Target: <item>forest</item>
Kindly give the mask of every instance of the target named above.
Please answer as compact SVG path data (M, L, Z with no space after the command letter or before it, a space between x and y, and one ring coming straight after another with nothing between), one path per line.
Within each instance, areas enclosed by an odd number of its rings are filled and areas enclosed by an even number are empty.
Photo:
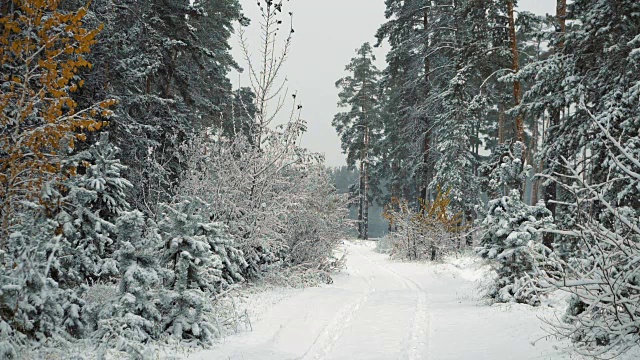
M295 1L257 0L261 17L247 18L239 0L4 0L0 10L0 359L61 359L69 349L83 349L77 359L157 359L165 348L210 348L245 321L239 313L228 316L228 298L266 282L286 287L326 287L344 268L349 256L339 254L346 241L375 239L380 250L396 261L437 262L452 254L472 254L494 267L494 277L484 296L492 302L541 306L555 291L569 294L568 307L561 318L547 321L550 336L570 341L574 353L590 358L615 358L640 347L640 3L635 0L557 0L556 13L542 16L519 10L517 0L385 0L385 22L356 51L335 85L340 111L330 121L340 138L347 167L327 168L323 156L300 145L308 126L301 102L315 94L299 94L288 87L284 66L297 39L293 25ZM379 46L389 46L384 68L378 69L374 53ZM246 73L250 80L246 87L233 86L231 73ZM245 27L257 23L261 38L249 40ZM232 47L241 49L243 60L232 57Z

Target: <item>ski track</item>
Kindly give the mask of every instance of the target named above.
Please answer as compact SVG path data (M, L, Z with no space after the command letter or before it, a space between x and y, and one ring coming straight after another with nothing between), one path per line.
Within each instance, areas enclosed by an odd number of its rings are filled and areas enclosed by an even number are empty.
M532 346L531 342L544 336L539 317L553 314L552 310L515 305L501 306L479 305L472 295L478 291L474 282L459 277L456 273L440 271L448 267L431 264L390 261L387 256L373 252L371 243L358 242L345 244L349 253L346 269L334 277L334 283L326 286L296 290L277 303L269 303L251 331L230 336L211 349L190 354L182 358L193 360L385 360L393 359L412 360L526 360L540 359L553 360L578 359L555 347L559 343L552 341L541 341Z

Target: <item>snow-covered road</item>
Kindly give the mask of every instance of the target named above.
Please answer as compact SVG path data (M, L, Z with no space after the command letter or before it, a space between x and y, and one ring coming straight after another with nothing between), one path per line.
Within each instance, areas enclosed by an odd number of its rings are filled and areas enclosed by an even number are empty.
M269 308L253 326L253 331L229 337L212 349L191 355L188 359L244 359L248 360L273 359L424 359L435 360L458 359L481 360L569 359L563 351L554 349L555 340L538 342L534 348L531 342L545 335L538 316L548 315L551 309L535 309L522 305L503 305L487 306L478 303L477 286L464 272L448 271L446 267L389 261L387 256L373 252L371 247L349 243L347 269L335 277L333 285L301 290Z

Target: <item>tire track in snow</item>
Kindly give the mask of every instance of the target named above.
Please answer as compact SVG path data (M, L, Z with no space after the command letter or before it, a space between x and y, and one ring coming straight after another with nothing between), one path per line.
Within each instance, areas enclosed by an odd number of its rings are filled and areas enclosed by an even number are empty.
M365 254L361 253L367 260L376 266L384 269L396 277L408 288L416 292L417 296L416 303L416 313L410 330L408 339L401 354L397 359L422 360L427 359L430 336L430 331L429 327L430 317L428 309L428 298L426 292L413 280L398 273L385 264L376 262Z
M354 266L354 275L362 277L366 283L366 291L354 301L344 308L332 319L330 323L325 326L307 352L301 359L306 360L315 360L325 358L331 351L334 347L336 343L344 333L349 326L355 315L360 308L368 299L369 294L373 291L371 287L371 278L364 275Z
M414 318L411 330L408 344L405 347L405 352L408 356L402 356L401 359L408 359L415 360L427 358L428 342L429 338L428 327L429 322L427 308L427 296L422 290L418 290L418 298L416 303L417 311L416 317Z

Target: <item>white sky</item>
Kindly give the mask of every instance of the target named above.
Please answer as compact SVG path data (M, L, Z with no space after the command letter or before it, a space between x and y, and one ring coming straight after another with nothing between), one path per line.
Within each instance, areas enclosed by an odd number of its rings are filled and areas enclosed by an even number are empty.
M338 92L334 85L337 80L345 75L344 67L354 55L355 49L365 42L375 43L375 32L384 21L385 0L294 0L285 2L286 11L293 11L295 35L290 56L283 70L287 77L289 89L298 92L298 97L303 103L303 117L308 123L308 131L304 136L302 145L313 151L325 154L327 165L334 166L345 165L345 158L341 151L340 141L331 122L337 110ZM258 48L259 28L259 12L256 0L240 0L246 15L253 20L247 32L254 53ZM556 0L519 0L519 9L533 12L542 15L555 12ZM234 85L249 86L249 81L246 74L233 75ZM242 54L236 45L237 37L231 40L234 47L233 54L241 66L245 67ZM384 66L384 49L377 49L378 67L382 70Z

